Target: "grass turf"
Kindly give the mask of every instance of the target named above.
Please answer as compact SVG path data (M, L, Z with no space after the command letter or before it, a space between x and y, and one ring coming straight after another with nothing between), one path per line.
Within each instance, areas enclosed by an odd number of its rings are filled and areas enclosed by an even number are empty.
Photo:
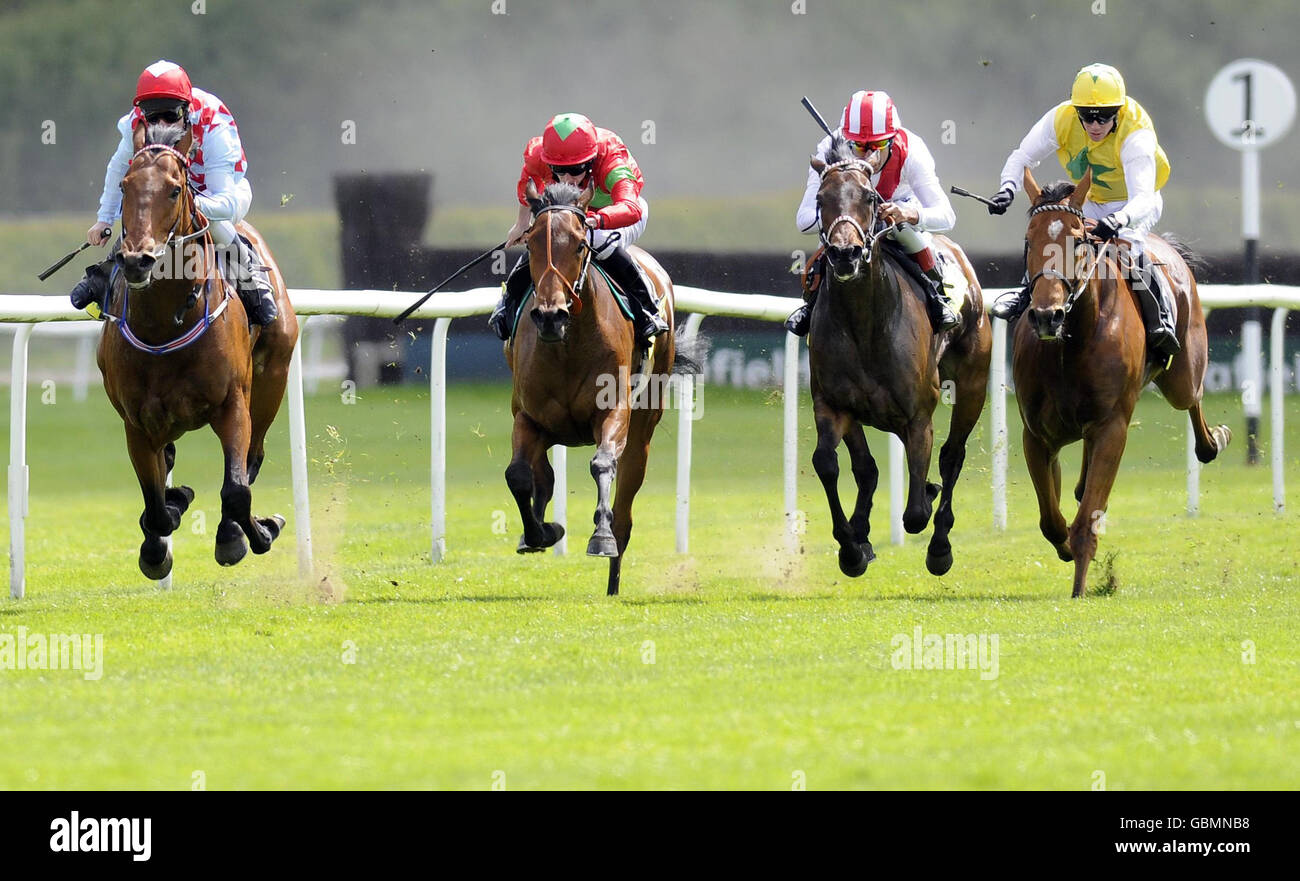
M211 433L181 440L176 477L199 493L176 538L176 587L162 593L136 571L140 501L117 418L99 390L86 402L30 403L27 599L0 602L0 633L103 633L103 678L89 682L77 671L0 670L0 787L15 788L227 788L303 787L576 788L1004 787L1084 789L1103 778L1108 789L1297 787L1300 783L1300 579L1294 513L1272 514L1269 471L1244 467L1241 440L1202 473L1202 515L1184 515L1184 417L1150 394L1140 403L1090 584L1103 584L1101 557L1113 552L1114 595L1070 601L1070 572L1041 537L1011 401L1010 530L991 530L987 412L973 441L956 499L955 568L941 580L924 572L924 534L889 546L886 484L879 489L874 532L879 560L857 581L839 574L822 491L808 465L812 433L805 392L800 424L800 496L809 531L792 553L781 535L780 395L707 388L704 418L695 425L691 553L673 553L675 414L668 415L655 440L619 598L604 598L605 562L583 556L594 492L584 449L569 455L570 555L517 556L518 518L501 476L509 455L508 389L458 384L448 391L449 557L429 565L427 389L369 389L351 406L328 394L308 399L316 578L299 582L292 525L270 553L221 570L212 559L221 455ZM896 636L923 633L998 636L997 678L984 680L976 670L897 670L891 662ZM291 511L285 413L280 414L253 501L256 512ZM1293 398L1288 414L1288 465L1294 511L1300 406ZM1227 397L1208 400L1211 418L1239 425L1240 405ZM1068 486L1077 472L1078 446L1064 458ZM885 439L870 435L884 471Z

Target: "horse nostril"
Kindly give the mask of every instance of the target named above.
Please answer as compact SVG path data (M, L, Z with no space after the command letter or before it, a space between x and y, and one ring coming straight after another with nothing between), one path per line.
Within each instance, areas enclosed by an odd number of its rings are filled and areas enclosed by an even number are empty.
M1063 323L1065 316L1065 312L1063 308L1056 308L1052 314L1052 326L1055 327L1059 326Z

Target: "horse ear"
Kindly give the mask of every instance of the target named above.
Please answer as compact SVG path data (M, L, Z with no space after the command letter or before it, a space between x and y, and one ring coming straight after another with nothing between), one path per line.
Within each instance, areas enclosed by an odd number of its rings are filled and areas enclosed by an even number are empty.
M1023 186L1030 205L1032 205L1037 202L1041 194L1041 189L1034 178L1029 167L1025 166L1023 174Z
M146 123L142 120L138 120L133 127L132 136L133 151L138 153L145 145L146 131Z
M541 198L533 181L530 177L525 186L525 197L532 213L535 216L542 207Z
M1092 181L1092 174L1091 167L1089 167L1075 189L1069 200L1071 206L1076 209L1080 209L1086 199L1090 189Z
M826 162L813 155L810 160L810 165L811 169L820 175L823 173L826 167Z
M586 211L595 193L594 179L590 179L583 191L578 202L578 207Z
M189 156L193 146L193 129L187 125L185 132L176 145L177 150L184 155Z

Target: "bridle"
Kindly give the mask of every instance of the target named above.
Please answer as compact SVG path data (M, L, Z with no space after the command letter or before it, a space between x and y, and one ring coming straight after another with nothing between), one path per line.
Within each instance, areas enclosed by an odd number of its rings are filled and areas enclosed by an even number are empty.
M585 286L593 251L585 236L579 247L584 252L576 282L571 283L553 264L550 212L564 211L576 214L584 225L585 231L586 212L582 208L572 205L549 205L538 210L533 217L533 226L545 213L546 217L546 252L547 268L534 283L534 290L547 275L554 273L570 296L565 305L575 315L580 314L582 307L581 293Z
M822 229L819 234L819 239L823 248L831 248L830 237L840 224L849 224L863 243L863 254L855 263L855 275L860 268L858 262L870 264L872 251L877 240L897 227L891 223L873 235L868 235L856 218L842 213L833 219L830 224ZM826 176L834 171L847 171L861 173L865 179L865 191L864 198L873 209L882 202L882 198L871 184L871 166L864 160L851 159L824 166L820 174L820 180L824 183Z
M1064 314L1068 315L1079 299L1101 264L1105 246L1100 249L1088 248L1092 258L1092 263L1087 272L1074 279L1055 269L1046 268L1036 273L1029 281L1028 290L1032 292L1038 281L1044 277L1062 282L1068 292L1063 307ZM1086 222L1087 218L1081 210L1067 204L1059 203L1049 203L1032 208L1027 214L1031 217L1052 212L1069 214Z
M209 223L204 216L194 211L192 199L186 198L190 208L191 219L197 224L201 221L201 225L193 232L177 237L176 232L186 212L183 207L179 210L166 239L161 245L156 247L149 256L156 260L164 256L169 246L174 242L179 247L190 241L203 236L208 232ZM131 165L141 156L147 153L165 153L174 156L181 164L182 169L186 171L186 187L189 187L188 175L187 171L190 164L190 158L173 147L161 144L147 144L135 153L130 160ZM147 286L148 281L131 287L138 289Z

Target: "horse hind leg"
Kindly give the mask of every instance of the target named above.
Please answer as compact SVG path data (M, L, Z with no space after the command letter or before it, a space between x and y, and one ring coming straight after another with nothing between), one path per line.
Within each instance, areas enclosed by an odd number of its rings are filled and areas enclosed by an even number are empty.
M619 595L622 559L630 542L633 522L632 511L634 499L643 484L648 462L649 436L635 438L630 438L618 463L616 492L613 509L613 531L616 541L617 555L609 558L609 570L607 584L607 596Z
M908 427L903 441L905 446L909 476L909 486L907 500L902 519L905 532L916 534L924 530L933 512L933 502L940 495L941 487L927 481L933 445L933 426L930 416L915 419Z
M252 514L251 495L246 467L250 427L249 412L241 395L230 400L212 423L213 430L222 442L225 464L221 493L222 515L216 536L215 557L218 563L224 566L234 565L241 561L250 547L256 555L266 553L282 530L286 520L278 514L268 518L257 518Z
M1095 555L1111 490L1119 468L1127 437L1127 417L1118 414L1093 432L1089 445L1088 481L1074 521L1070 528L1069 542L1075 565L1075 574L1072 595L1076 599L1085 596L1087 576L1090 564Z
M1060 510L1059 497L1059 460L1054 451L1049 451L1044 443L1032 434L1026 426L1022 434L1022 444L1026 462L1036 494L1040 513L1040 531L1056 550L1061 560L1068 562L1074 558L1068 545L1069 529Z

